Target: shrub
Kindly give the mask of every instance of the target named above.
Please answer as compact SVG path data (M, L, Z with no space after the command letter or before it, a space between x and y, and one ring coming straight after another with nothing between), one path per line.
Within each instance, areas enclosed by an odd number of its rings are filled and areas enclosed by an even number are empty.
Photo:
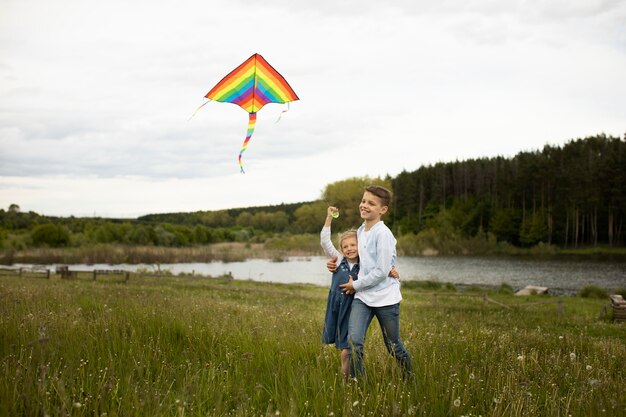
M501 284L498 289L497 292L501 294L513 294L514 292L513 288L509 284L505 283L501 283Z
M299 251L321 252L321 247L319 241L319 235L313 234L301 234L297 235L292 235L280 236L276 238L270 239L265 243L265 248L272 250Z
M556 245L548 244L541 242L539 242L539 243L531 248L530 249L530 254L535 255L556 255L559 251L557 246Z
M67 228L61 225L56 225L51 223L49 224L44 224L36 226L31 233L32 242L37 246L61 247L66 246L70 243L70 233Z
M600 299L608 297L608 292L606 289L593 285L589 285L580 289L578 296L585 298L596 298Z

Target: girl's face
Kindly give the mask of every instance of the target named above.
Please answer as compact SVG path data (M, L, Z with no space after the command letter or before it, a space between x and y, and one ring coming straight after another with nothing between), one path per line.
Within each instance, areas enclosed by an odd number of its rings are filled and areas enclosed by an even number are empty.
M356 262L358 259L358 248L357 239L354 237L347 237L341 241L341 251L346 259L351 262Z

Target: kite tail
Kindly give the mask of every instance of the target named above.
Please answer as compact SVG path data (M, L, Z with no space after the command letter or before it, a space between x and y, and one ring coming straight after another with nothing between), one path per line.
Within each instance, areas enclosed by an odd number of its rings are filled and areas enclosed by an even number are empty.
M290 108L290 104L291 103L287 102L287 109L284 110L280 113L278 118L275 123L277 123L281 120L282 114L287 112L287 110L288 112Z
M247 149L248 143L254 131L256 122L256 113L249 113L249 121L248 125L247 134L242 147L240 151L238 159L241 173L245 173L242 162L242 156L243 152Z

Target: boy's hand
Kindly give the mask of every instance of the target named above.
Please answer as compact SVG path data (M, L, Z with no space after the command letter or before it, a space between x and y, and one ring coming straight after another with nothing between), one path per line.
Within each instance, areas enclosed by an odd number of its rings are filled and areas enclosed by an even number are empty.
M388 276L393 278L398 279L400 278L400 275L398 271L394 265L390 271Z
M330 272L336 272L337 268L337 261L338 257L337 256L333 256L327 263L327 267Z
M354 294L355 292L353 285L353 280L351 276L349 276L349 280L348 283L344 284L341 284L340 287L343 288L343 292L346 294Z

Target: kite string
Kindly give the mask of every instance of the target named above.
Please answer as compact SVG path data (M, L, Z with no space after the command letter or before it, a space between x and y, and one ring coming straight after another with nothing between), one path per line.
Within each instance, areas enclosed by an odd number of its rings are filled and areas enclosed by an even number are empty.
M240 151L238 159L241 173L245 173L242 162L242 156L243 152L247 149L248 143L254 131L256 122L257 114L255 113L249 113L249 121L248 125L247 134L242 147Z
M287 112L287 110L288 112L290 108L290 104L291 103L287 102L287 109L284 110L280 113L278 118L275 123L277 123L281 120L282 114Z
M211 101L211 99L208 99L208 100L197 108L189 118L187 121L190 121L200 109Z

